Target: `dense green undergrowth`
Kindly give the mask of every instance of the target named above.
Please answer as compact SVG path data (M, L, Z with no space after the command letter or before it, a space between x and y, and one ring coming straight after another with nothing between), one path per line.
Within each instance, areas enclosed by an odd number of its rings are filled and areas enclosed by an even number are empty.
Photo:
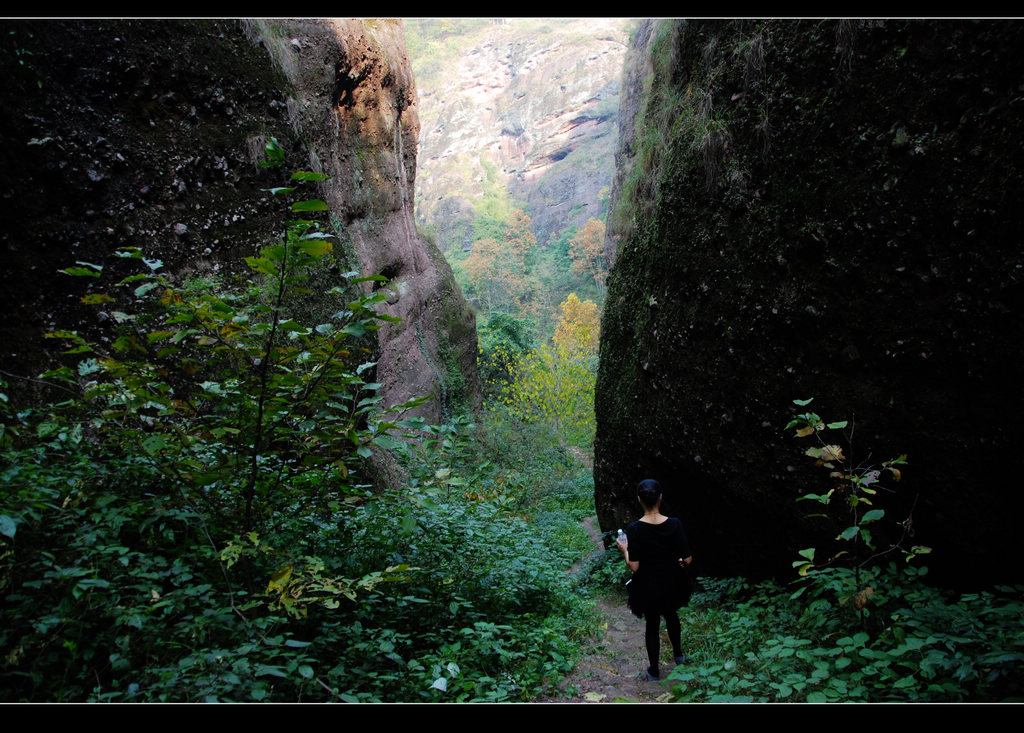
M585 545L577 521L590 510L592 485L575 460L542 430L493 411L478 428L465 417L439 427L408 416L409 405L385 409L373 378L372 337L385 317L375 309L384 296L352 272L324 297L335 302L332 315L309 321L308 284L333 268L331 238L314 219L327 205L311 198L290 207L303 218L286 224L284 240L249 258L250 279L183 281L161 273L163 264L130 247L115 254L138 270L107 283L110 267L82 261L64 272L97 284L82 299L106 310L115 329L95 340L67 330L51 334L67 346L56 366L41 377L60 397L46 404L14 405L0 394L2 502L0 506L0 700L11 701L494 701L533 699L570 669L580 638L591 626L590 608L565 571ZM363 462L380 451L394 454L409 478L400 488L377 486ZM324 176L299 172L281 194ZM267 147L273 164L284 155L273 144Z
M462 493L439 497L433 492L384 492L328 515L299 515L270 530L221 543L209 541L211 519L191 505L164 495L165 481L144 458L98 454L63 457L43 448L9 453L2 478L18 494L4 501L5 518L18 525L15 537L6 537L3 563L4 625L0 637L3 699L43 701L325 701L530 700L571 668L580 637L590 626L589 606L564 571L581 547L578 516L585 513L592 489L566 459L562 476L521 502L497 471L475 485L493 488L491 498L468 498ZM567 513L568 501L582 508Z
M1020 701L1024 696L1020 671L1024 657L1024 632L1019 624L1024 608L1024 589L1007 587L959 596L924 584L924 570L894 565L867 572L876 588L868 624L861 624L851 604L840 604L834 591L843 581L834 578L822 584L811 599L792 599L789 590L770 582L752 586L741 579L706 580L703 589L682 612L684 641L689 660L669 675L673 699L682 702L974 702Z
M1024 613L1024 587L1000 586L985 592L959 594L925 584L927 569L895 563L861 570L863 581L873 589L870 605L858 609L848 592L852 571L845 569L825 570L801 594L772 580L756 584L741 578L702 578L688 606L681 609L682 644L688 660L669 674L666 685L674 702L1019 702L1024 700L1024 630L1019 623ZM619 552L612 550L592 559L588 573L593 591L620 596L627 576Z

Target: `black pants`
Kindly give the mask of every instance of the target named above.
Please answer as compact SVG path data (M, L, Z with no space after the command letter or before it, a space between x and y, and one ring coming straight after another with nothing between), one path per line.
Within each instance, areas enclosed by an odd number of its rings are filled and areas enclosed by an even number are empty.
M681 627L677 609L663 609L659 610L648 610L645 614L646 625L645 630L645 644L649 660L650 672L653 676L660 676L659 669L660 641L660 619L664 617L669 637L673 650L673 657L681 656Z

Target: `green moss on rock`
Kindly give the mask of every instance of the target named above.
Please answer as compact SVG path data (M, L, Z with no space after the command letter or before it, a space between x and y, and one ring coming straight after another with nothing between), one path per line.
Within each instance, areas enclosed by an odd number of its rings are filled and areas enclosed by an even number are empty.
M793 552L814 540L794 499L822 479L802 461L800 444L782 433L794 398L817 396L821 414L857 420L856 445L876 458L907 452L911 462L898 495L886 504L899 516L919 494L915 541L936 546L932 567L946 577L1020 579L1021 572L993 561L1006 555L1022 500L1003 481L1002 459L1024 436L1010 415L1024 404L1024 389L1014 375L1021 358L1024 304L1021 190L1024 122L1018 112L1022 79L1016 64L1024 28L1006 22L749 21L662 21L653 35L656 59L639 59L654 69L636 129L635 186L620 186L612 209L636 215L619 242L606 300L597 391L596 492L601 526L610 530L636 513L629 487L650 474L670 484L669 508L683 513L706 570L761 575L787 571Z

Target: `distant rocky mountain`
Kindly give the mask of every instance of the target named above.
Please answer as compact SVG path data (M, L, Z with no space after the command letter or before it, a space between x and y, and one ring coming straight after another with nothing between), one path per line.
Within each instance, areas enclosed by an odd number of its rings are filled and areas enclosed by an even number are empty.
M632 21L620 19L518 19L429 19L405 21L409 50L418 88L421 128L416 196L416 222L434 231L442 251L452 247L467 248L473 239L471 224L480 209L484 182L500 185L517 205L523 205L532 219L532 228L541 246L568 226L580 226L592 217L599 217L612 177L621 72Z

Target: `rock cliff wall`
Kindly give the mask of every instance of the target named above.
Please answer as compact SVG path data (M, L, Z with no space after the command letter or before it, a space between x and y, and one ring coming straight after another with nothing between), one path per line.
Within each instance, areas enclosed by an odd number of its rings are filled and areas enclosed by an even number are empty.
M805 492L827 490L828 478L802 455L804 445L782 431L797 399L812 397L822 417L855 420L855 449L860 459L878 461L906 452L910 460L896 494L878 497L892 517L902 517L915 505L912 542L933 546L932 574L947 582L1021 581L1023 573L1011 562L1022 501L1007 464L1024 437L1017 415L1024 404L1020 373L1024 311L1024 209L1018 205L1023 190L1024 72L1017 60L1024 45L1024 27L1017 23L954 21L749 21L660 21L636 37L649 43L627 75L641 101L634 132L623 136L609 231L619 237L604 314L596 405L595 483L600 525L607 531L636 516L631 487L649 475L668 484L668 510L684 516L695 552L706 572L785 575L797 549L832 540L836 533L818 534L794 500Z
M318 193L328 202L343 266L390 277L387 312L405 319L379 331L378 375L388 404L431 392L439 397L423 411L434 420L479 397L474 320L442 257L416 234L412 210L418 130L416 95L400 22L392 21L5 21L0 59L7 79L2 92L0 187L4 225L0 240L5 318L2 368L10 373L27 374L38 359L41 332L56 327L89 327L96 314L78 308L73 285L55 271L79 259L104 264L119 245L135 245L163 259L174 275L229 269L282 234L287 204L262 190L283 184L279 171L258 168L266 140L273 135L285 149L287 170L311 169L332 175Z
M531 218L531 228L541 246L569 226L582 227L589 218L599 218L611 179L620 70L631 23L620 19L585 18L581 19L520 19L496 20L476 28L459 42L462 52L441 71L430 73L435 58L415 61L424 71L420 92L424 130L419 159L422 174L417 193L417 219L436 231L441 248L468 248L473 233L470 228L488 167L492 166L501 184L516 201L524 203Z

